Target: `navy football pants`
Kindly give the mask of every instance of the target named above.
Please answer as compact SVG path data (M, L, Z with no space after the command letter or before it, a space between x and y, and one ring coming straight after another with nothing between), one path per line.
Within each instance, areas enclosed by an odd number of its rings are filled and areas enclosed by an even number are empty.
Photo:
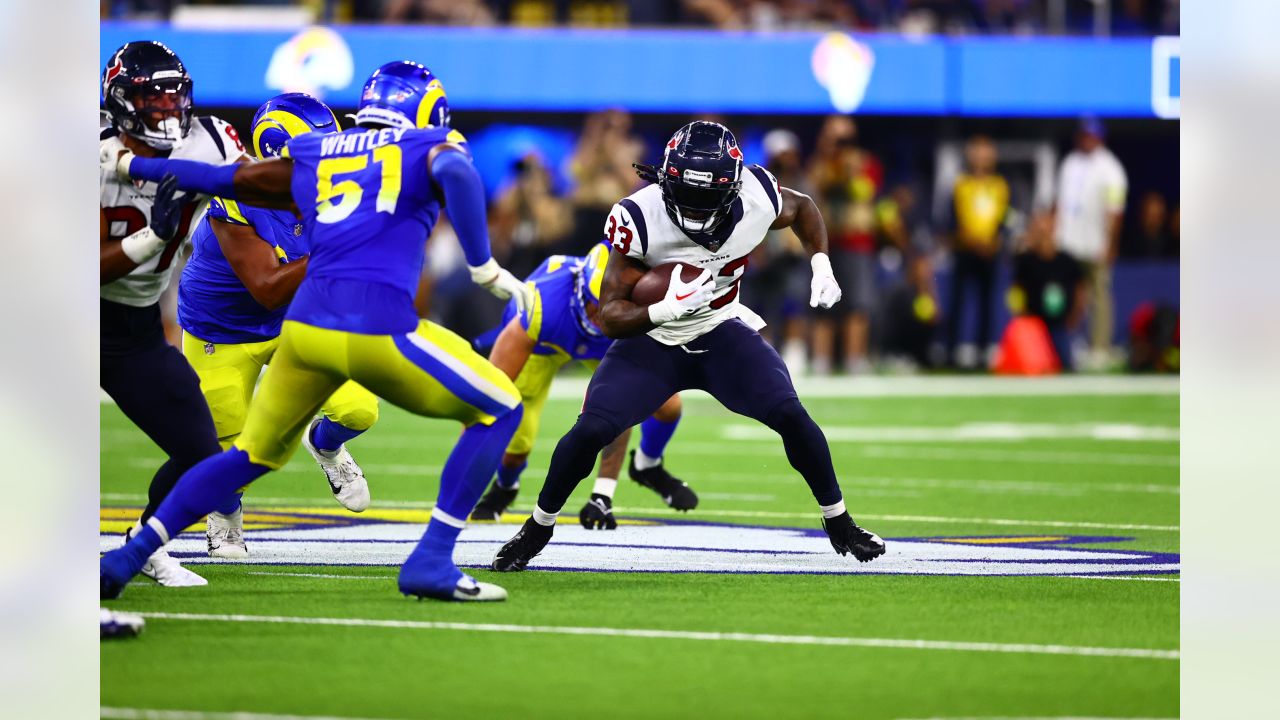
M184 472L203 459L221 451L208 406L200 390L198 377L178 350L165 342L158 304L139 308L101 300L100 386L116 403L123 413L168 455L168 459L155 473L148 491L149 501L142 516L143 523L150 517Z
M583 410L573 428L560 440L553 455L537 505L546 512L558 513L578 483L592 471L597 454L624 430L649 417L671 394L688 389L700 389L709 393L731 411L760 421L781 435L789 462L807 481L819 505L833 505L842 499L825 437L798 400L789 373L775 350L756 332L738 320L728 321L683 346L666 346L645 335L617 340L609 349L589 383Z

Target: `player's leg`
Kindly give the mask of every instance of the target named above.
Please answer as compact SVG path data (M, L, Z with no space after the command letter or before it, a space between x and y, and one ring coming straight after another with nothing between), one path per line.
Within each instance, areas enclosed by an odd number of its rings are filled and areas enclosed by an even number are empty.
M532 516L517 535L498 552L493 564L494 570L507 571L522 570L550 539L557 515L575 488L591 471L598 453L625 429L632 426L653 413L662 403L679 389L681 367L687 362L681 349L662 345L646 335L616 341L610 348L590 381L582 411L574 425L560 440L551 458L548 473Z
M847 513L825 436L800 402L784 363L773 348L756 332L737 320L732 320L688 344L689 348L706 351L693 356L700 365L699 385L731 411L759 420L781 436L788 461L804 478L820 508L824 523L835 547L842 555L851 550L860 561L870 560L884 552L884 546L878 537L857 527Z
M632 480L656 492L667 505L678 511L687 511L696 508L698 500L697 495L686 483L670 474L663 463L666 446L674 434L682 413L682 403L679 395L673 395L651 416L641 423L641 437L638 449L632 452L629 468L629 475Z
M324 472L335 499L346 508L360 513L370 505L370 493L363 471L346 448L346 443L369 429L377 420L379 412L377 396L353 381L347 381L331 395L321 408L322 417L312 421L302 436L302 444Z
M459 420L465 428L442 469L439 492L428 528L402 568L399 577L400 590L408 595L461 600L502 600L507 595L501 588L477 582L457 569L452 557L456 539L466 519L493 475L522 417L519 391L503 372L476 353L463 338L426 320L413 332L395 336L353 336L349 364L352 378L387 401L421 416Z
M256 343L228 344L212 343L183 332L183 354L199 379L201 391L209 407L221 449L227 450L243 430L258 378L265 364L277 347L278 338ZM243 536L243 516L240 493L236 493L209 515L205 523L209 556L236 559L249 556Z
M557 372L567 361L562 355L535 355L530 355L515 380L515 385L521 396L524 408L522 418L499 464L494 482L472 511L470 519L474 521L496 521L515 500L518 495L521 474L527 465L527 459L532 450L551 385Z
M591 496L579 512L579 520L583 527L589 529L617 529L617 522L612 509L613 498L631 434L631 427L623 431L601 451L599 468Z
M124 547L104 555L100 563L101 596L116 597L150 554L266 472L283 466L296 449L302 432L325 399L345 381L338 363L345 359L347 335L287 322L279 349L274 356L251 407L243 432L231 448L199 463L186 473L146 524Z
M218 452L219 448L209 410L200 392L198 381L190 366L177 350L166 344L158 332L150 342L140 343L132 351L120 354L102 353L100 362L101 386L114 400L123 413L169 456L155 474L148 489L148 503L137 525L126 534L126 541L140 530L171 491L181 474L202 459ZM166 553L158 549L150 559L144 558L145 574L165 586L175 587L207 584L202 577L184 568ZM112 320L104 308L104 333Z

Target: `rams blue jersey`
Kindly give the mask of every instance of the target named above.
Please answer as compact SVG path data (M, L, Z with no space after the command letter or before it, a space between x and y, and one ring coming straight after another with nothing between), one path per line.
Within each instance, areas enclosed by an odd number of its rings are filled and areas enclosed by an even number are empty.
M525 281L534 284L535 300L529 312L521 314L517 312L514 300L509 302L501 325L505 326L516 316L530 338L537 341L533 353L541 355L565 354L572 360L601 360L613 341L604 335L587 319L583 305L580 274L586 257L556 255L545 260Z
M292 194L310 232L310 258L307 272L286 318L329 329L370 334L393 334L413 331L419 320L412 304L422 269L426 239L437 221L441 207L429 175L428 154L434 146L448 141L449 128L414 129L368 129L357 127L336 134L308 133L290 140L284 155L293 159Z
M208 212L192 236L193 253L182 274L178 290L178 317L180 325L191 335L207 342L236 344L264 341L278 336L287 308L268 310L253 298L235 273L222 251L210 223L212 219L249 227L272 248L280 263L295 261L308 253L308 242L301 220L288 211L262 209L215 197L210 203Z

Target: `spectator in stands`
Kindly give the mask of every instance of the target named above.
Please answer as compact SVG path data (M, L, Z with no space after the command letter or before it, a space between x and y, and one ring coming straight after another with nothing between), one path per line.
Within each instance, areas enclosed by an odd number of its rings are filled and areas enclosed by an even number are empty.
M1053 216L1044 212L1035 215L1029 224L1022 245L1023 249L1014 259L1013 286L1010 291L1009 303L1012 313L1030 315L1041 319L1046 325L1055 351L1065 372L1074 367L1069 336L1079 325L1087 299L1087 288L1081 266L1071 255L1058 249L1055 237Z
M576 185L571 196L573 223L570 254L586 254L592 245L601 240L605 219L614 203L630 194L640 183L632 164L641 160L643 149L641 141L632 132L631 117L625 110L613 109L588 115L570 163L570 173Z
M748 272L744 275L743 297L769 324L764 333L778 349L784 362L793 375L803 375L806 371L807 304L811 271L801 244L791 228L771 231L751 255ZM804 171L799 138L788 129L774 129L763 137L764 165L782 185L806 194L813 194Z
M824 375L832 371L835 353L836 321L841 320L844 348L844 370L850 373L868 372L871 368L867 357L870 314L875 304L875 244L876 222L875 202L883 181L883 172L879 161L856 143L856 125L848 116L835 115L828 118L820 133L814 155L810 160L809 177L815 193L814 198L822 212L827 225L833 267L844 296L831 310L815 311L811 368L815 374Z
M1009 188L1005 178L996 172L997 149L990 138L980 135L970 138L965 149L967 172L959 175L953 186L950 208L952 221L948 240L952 254L953 270L946 314L946 352L948 365L956 366L955 348L958 341L960 324L970 295L966 292L971 285L974 291L977 322L976 342L980 357L986 358L991 344L991 329L994 311L992 297L1004 224L1009 208Z
M1104 128L1097 118L1087 117L1080 122L1076 138L1076 149L1066 157L1060 169L1058 182L1056 238L1061 249L1081 263L1090 287L1090 354L1087 365L1092 369L1101 369L1110 363L1112 354L1113 314L1111 280L1127 193L1127 176L1119 161L1104 145Z
M518 277L523 277L532 272L544 257L564 249L558 245L571 231L571 219L568 202L554 194L551 176L542 159L536 152L530 152L519 159L514 166L515 179L499 191L491 209L491 225L495 246L511 248L504 266Z
M933 365L932 348L940 315L933 266L933 256L938 248L933 232L910 184L899 184L877 202L876 211L880 233L888 244L881 257L891 256L896 249L903 270L901 278L891 283L882 303L884 310L880 317L883 350L890 364L908 370Z
M389 22L401 23L414 22L471 26L487 26L495 24L495 16L483 0L384 0L382 19Z
M1163 195L1156 191L1149 191L1143 195L1139 205L1138 216L1123 245L1122 254L1128 257L1149 258L1177 257L1177 249L1172 236L1168 207Z

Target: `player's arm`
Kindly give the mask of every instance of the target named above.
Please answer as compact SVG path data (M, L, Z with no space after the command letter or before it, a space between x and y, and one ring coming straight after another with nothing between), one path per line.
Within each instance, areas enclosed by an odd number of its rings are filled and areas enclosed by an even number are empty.
M185 195L176 195L177 182L169 177L159 184L153 204L150 224L118 241L110 238L110 225L104 209L100 208L100 284L105 285L127 275L141 265L162 252L166 246L177 239L183 205L189 198Z
M433 183L438 189L467 261L473 282L484 287L500 299L515 298L518 310L522 312L532 305L532 290L500 265L492 257L488 234L487 217L483 186L480 177L464 149L456 145L445 143L432 148L428 156L428 168Z
M522 325L519 316L512 318L499 335L491 351L489 361L503 371L510 379L515 380L524 367L533 351L536 343Z
M291 206L292 159L278 158L262 162L219 165L180 159L139 157L124 149L114 137L100 144L100 156L105 169L115 172L122 180L146 180L159 182L168 175L174 176L180 189L193 192L241 200L262 207L286 209Z
M824 221L816 205L809 196L786 187L780 187L780 212L770 229L791 228L810 256L812 271L810 307L829 308L840 300L842 293L835 279L828 254L828 239Z
M643 263L620 253L615 253L606 266L600 296L600 308L597 316L602 332L609 338L623 338L642 334L658 326L650 317L649 306L638 305L631 300L632 290L649 269Z
M255 301L270 311L289 304L305 274L308 259L306 257L281 265L271 247L259 237L253 227L210 218L210 226L228 263Z

